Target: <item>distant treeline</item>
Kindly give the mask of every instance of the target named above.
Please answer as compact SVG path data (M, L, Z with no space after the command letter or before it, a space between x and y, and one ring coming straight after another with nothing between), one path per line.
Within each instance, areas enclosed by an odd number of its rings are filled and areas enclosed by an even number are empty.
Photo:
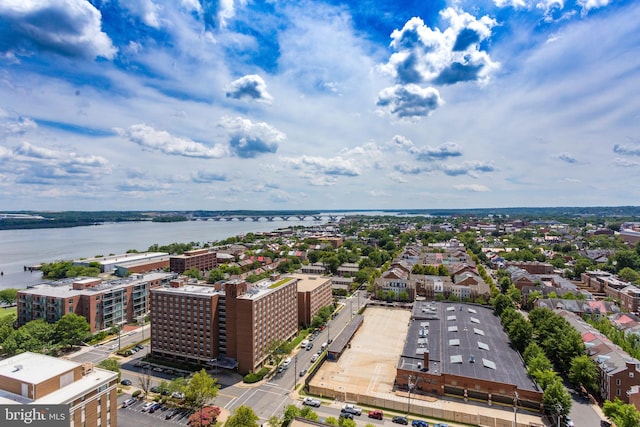
M26 214L43 217L45 219L32 218L16 219L12 218L6 219L0 219L0 230L17 229L61 228L82 226L95 225L107 222L139 221L150 220L151 216L146 212L108 211L97 211L87 212L75 211L53 212L18 211L9 213L15 213Z
M109 222L140 221L171 222L223 216L291 216L302 215L306 216L319 215L320 211L302 210L270 210L266 211L238 210L214 211L202 210L190 211L94 211L88 212L76 211L54 212L26 211L14 211L5 213L25 214L43 217L45 219L31 218L17 219L13 218L5 219L0 219L0 230L14 229L60 228L93 225ZM640 219L640 206L618 206L616 207L525 207L503 208L455 209L405 209L383 210L391 215L401 214L405 216L415 215L420 216L429 215L437 218L462 217L471 217L506 216L528 220L554 220L571 218L575 219L582 218L587 221L589 217L612 218L619 222ZM380 210L327 210L326 212L338 215L346 213L360 212L364 217L368 211L380 212Z

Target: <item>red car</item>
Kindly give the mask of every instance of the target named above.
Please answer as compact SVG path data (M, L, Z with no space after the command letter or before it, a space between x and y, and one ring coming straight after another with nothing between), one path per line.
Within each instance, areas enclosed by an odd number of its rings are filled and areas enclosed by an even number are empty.
M369 412L368 417L380 420L384 419L383 418L383 412L380 410L374 410Z

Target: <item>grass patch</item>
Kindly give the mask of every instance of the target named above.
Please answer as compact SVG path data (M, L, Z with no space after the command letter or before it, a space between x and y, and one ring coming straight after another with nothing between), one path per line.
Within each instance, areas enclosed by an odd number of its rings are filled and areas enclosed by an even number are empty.
M9 308L4 308L0 309L0 320L13 315L17 317L17 307L7 307Z
M291 278L286 278L276 282L269 286L270 289L276 288L294 279Z

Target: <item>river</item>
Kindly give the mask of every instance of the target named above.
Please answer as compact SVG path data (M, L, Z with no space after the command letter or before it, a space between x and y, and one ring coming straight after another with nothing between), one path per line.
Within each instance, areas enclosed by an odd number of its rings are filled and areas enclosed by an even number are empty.
M101 225L65 228L17 230L0 230L0 271L4 272L0 277L0 289L9 288L23 288L43 281L40 272L24 272L24 266L36 265L40 263L91 257L98 255L119 254L131 249L145 251L153 244L165 245L176 242L180 243L220 241L227 238L252 232L264 232L286 227L321 225L321 221L306 220L300 221L296 217L285 221L277 219L271 223L265 220L255 221L193 221L164 223L152 222L140 222L106 223Z

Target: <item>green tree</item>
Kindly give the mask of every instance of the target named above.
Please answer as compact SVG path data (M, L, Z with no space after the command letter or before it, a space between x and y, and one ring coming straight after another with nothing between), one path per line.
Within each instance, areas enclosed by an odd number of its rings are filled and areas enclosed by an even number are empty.
M293 404L288 404L285 408L283 412L283 425L289 425L294 418L295 417L300 415L300 408Z
M597 386L597 381L598 375L595 363L586 355L581 355L576 357L571 361L571 365L568 376L569 379L572 383L583 386L589 390L595 391Z
M18 289L12 288L5 288L7 289L0 290L0 302L4 303L8 305L12 305L16 303Z
M228 418L225 424L225 427L257 427L259 426L258 422L259 418L255 413L252 408L242 405L235 410L233 415Z
M338 425L341 427L356 427L356 424L354 420L344 417L340 417L338 420Z
M53 354L57 348L54 342L54 325L47 323L45 320L39 319L28 322L18 329L13 331L4 341L2 345L4 352L9 355L13 355L29 351L44 354Z
M267 423L269 426L270 427L281 427L283 423L282 422L280 418L276 415L272 415L267 421Z
M118 382L120 382L121 376L120 364L119 363L116 359L112 358L108 358L103 360L97 365L100 368L111 371L116 372L118 375Z
M494 310L496 315L500 316L505 309L510 308L515 308L513 301L505 295L499 293L494 300Z
M300 416L303 418L314 421L320 420L318 415L312 408L308 406L304 406L304 407L300 409Z
M534 358L540 355L544 355L544 351L537 343L533 342L528 345L524 351L523 356L524 361L526 365L529 365L529 361Z
M623 267L618 273L621 279L636 284L640 284L640 272L628 267Z
M201 371L195 372L188 382L186 387L184 388L185 400L190 407L195 408L201 408L211 400L217 396L219 387L217 384L217 380L208 374L204 368Z
M339 425L338 421L339 420L334 417L330 416L325 419L325 423L333 426L337 426Z
M188 277L194 278L200 280L202 279L202 274L201 276L200 270L195 267L193 267L189 269L184 271L183 274L184 275Z
M565 388L561 380L558 378L553 382L544 390L542 399L544 407L557 414L563 415L567 415L571 409L572 401L571 396Z
M90 332L90 326L85 317L72 313L67 313L58 320L55 324L55 337L60 344L62 345L71 347L79 344L89 336Z
M604 414L615 423L617 427L636 427L640 425L640 414L633 405L622 402L618 397L613 401L605 401L603 408Z
M521 315L509 324L508 331L507 331L510 339L516 349L521 353L523 352L531 340L533 336L533 328L529 322Z

